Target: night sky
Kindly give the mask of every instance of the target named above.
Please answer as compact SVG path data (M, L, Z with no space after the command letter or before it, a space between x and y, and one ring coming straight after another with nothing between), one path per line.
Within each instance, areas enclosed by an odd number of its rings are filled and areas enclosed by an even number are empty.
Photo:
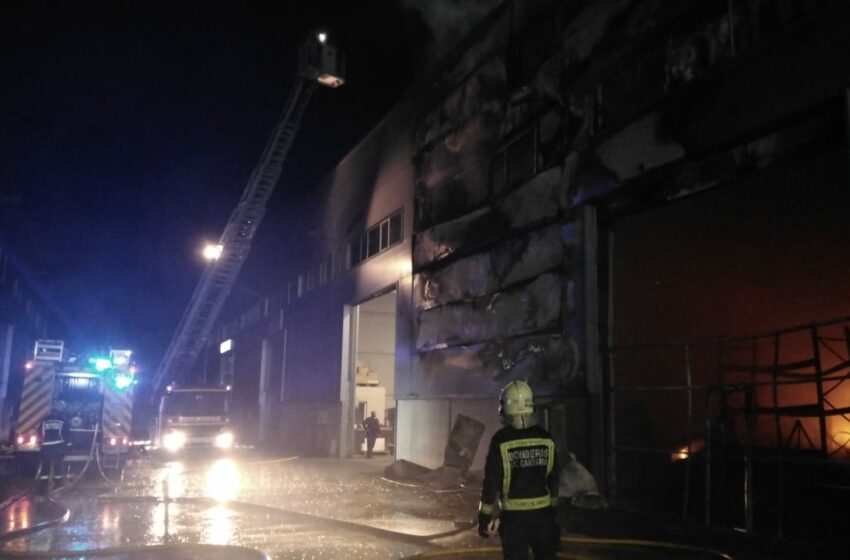
M340 91L321 90L312 100L234 297L268 290L286 274L286 264L298 247L279 240L308 234L298 218L309 213L311 188L398 100L437 46L424 15L413 4L389 0L363 2L315 0L308 2L128 2L92 3L26 2L0 7L2 126L0 130L0 181L5 219L14 221L15 237L6 241L16 249L42 294L69 323L69 331L49 335L69 337L74 345L92 348L135 347L143 369L154 370L204 267L197 253L204 239L217 239L252 170L284 103L294 75L297 45L315 28L325 28L348 55L348 82Z

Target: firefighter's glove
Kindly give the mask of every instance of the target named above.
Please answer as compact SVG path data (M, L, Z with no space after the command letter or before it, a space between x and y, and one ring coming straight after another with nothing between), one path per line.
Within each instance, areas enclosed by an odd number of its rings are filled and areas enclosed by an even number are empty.
M478 535L485 538L489 537L489 527L492 521L492 515L480 512L478 514Z

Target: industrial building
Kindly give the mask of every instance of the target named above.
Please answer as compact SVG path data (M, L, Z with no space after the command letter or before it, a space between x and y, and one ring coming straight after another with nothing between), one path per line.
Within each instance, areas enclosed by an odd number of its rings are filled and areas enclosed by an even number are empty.
M0 443L10 445L27 361L31 359L34 341L63 328L54 311L44 299L38 287L33 265L19 256L32 251L32 240L26 233L19 215L18 198L11 197L0 199L0 287Z
M507 379L525 379L534 387L542 414L565 456L567 450L590 469L608 495L773 535L798 522L785 507L783 463L801 454L827 462L847 456L849 393L841 385L850 365L848 223L848 114L850 7L843 1L504 1L463 40L316 186L324 203L313 261L293 264L277 290L220 323L205 360L209 378L234 385L235 412L252 431L242 437L316 455L348 456L359 451L357 423L374 408L386 427L386 445L398 458L438 467L459 414L484 424L483 441L498 427L496 395ZM713 448L740 454L720 468L702 452ZM753 448L771 449L769 467L752 466ZM480 447L470 466L481 468L484 453ZM771 499L752 493L770 486Z

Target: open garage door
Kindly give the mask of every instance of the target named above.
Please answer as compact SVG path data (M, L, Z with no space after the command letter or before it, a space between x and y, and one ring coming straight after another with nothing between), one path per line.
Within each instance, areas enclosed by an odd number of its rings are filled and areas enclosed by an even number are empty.
M392 453L394 444L395 420L395 332L397 291L393 290L351 307L346 319L350 326L344 330L348 333L345 338L343 354L348 356L342 369L341 398L345 410L343 428L349 433L343 434L342 441L351 441L351 446L343 456L350 454L358 455L366 453L366 441L363 421L374 412L381 425L381 436L377 439L374 451L381 453Z

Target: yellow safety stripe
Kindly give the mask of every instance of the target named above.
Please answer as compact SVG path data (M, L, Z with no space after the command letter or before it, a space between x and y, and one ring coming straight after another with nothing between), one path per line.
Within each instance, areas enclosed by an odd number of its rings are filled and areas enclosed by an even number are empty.
M488 504L481 502L479 504L479 512L489 515L493 513L494 509L494 505L492 504Z
M132 387L120 392L107 388L104 393L103 418L101 429L106 437L128 437L130 434L130 429L132 417L132 400L133 394Z
M52 373L34 370L25 375L18 415L17 430L19 434L37 429L41 419L49 413L52 398L53 384L53 377Z
M511 477L511 471L509 458L507 450L506 444L500 444L500 451L502 462L503 475L502 486L502 495L503 497L508 495Z
M542 509L550 506L552 502L550 497L547 492L547 495L539 497L533 498L513 499L509 498L504 501L504 509L507 511L516 511Z

